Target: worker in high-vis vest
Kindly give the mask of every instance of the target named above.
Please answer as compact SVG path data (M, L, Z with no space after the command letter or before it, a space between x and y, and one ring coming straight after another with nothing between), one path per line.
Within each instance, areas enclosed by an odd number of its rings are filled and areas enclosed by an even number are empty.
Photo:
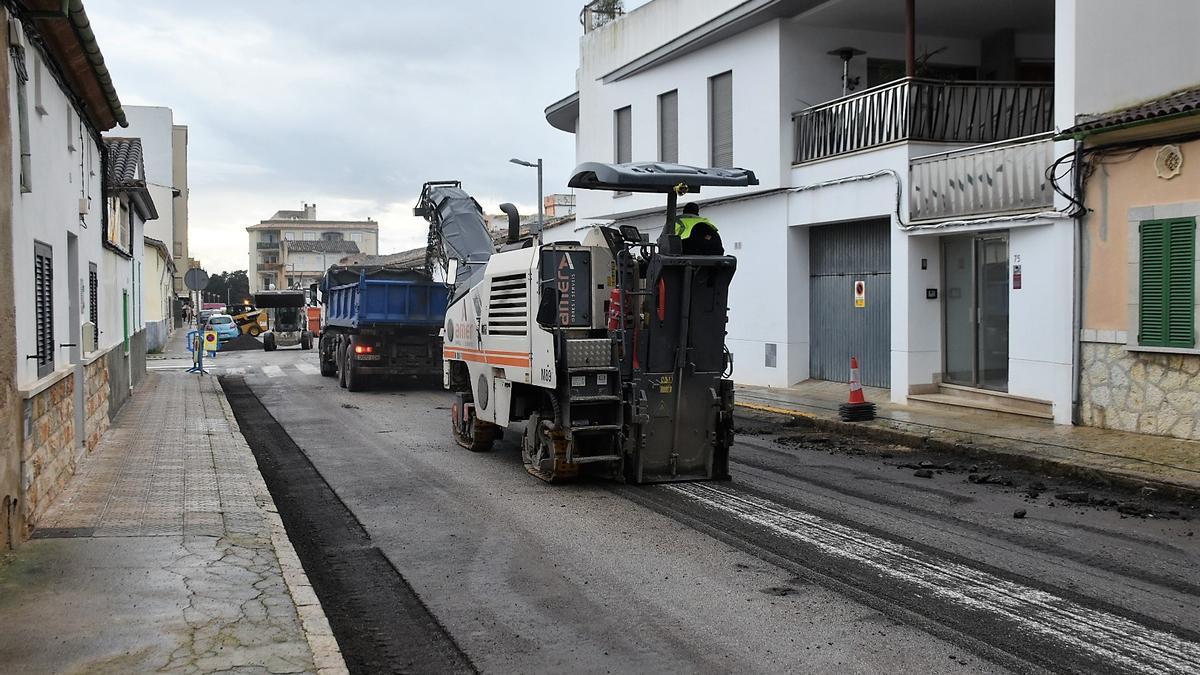
M715 225L709 220L700 216L697 203L691 202L683 206L681 216L676 219L675 233L682 239L682 251L684 255L724 255L724 248L719 234Z

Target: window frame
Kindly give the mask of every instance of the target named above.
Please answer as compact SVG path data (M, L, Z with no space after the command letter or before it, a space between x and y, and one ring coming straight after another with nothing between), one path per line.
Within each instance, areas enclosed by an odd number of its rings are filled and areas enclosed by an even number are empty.
M35 352L32 358L36 360L38 378L44 377L54 372L55 368L54 285L54 272L53 247L47 243L35 239L34 244L34 310Z
M732 168L734 164L735 152L734 133L735 129L734 118L734 93L733 70L731 69L712 76L708 78L708 143L709 149L708 158L710 167L725 168ZM717 138L717 85L723 78L728 78L729 85L728 100L728 160L724 156L718 157Z
M658 161L666 163L679 163L679 113L678 109L679 95L678 89L674 89L658 95L657 99L658 121ZM664 103L669 100L673 106L673 135L671 139L673 144L673 153L669 155L666 146L667 135L665 131L666 110Z
M1138 222L1138 299L1136 344L1140 347L1175 349L1196 349L1196 241L1197 217L1186 217L1149 219ZM1154 275L1147 267L1148 236L1156 228L1162 228L1159 232L1161 252L1157 265L1161 268L1153 286L1148 286L1148 275ZM1180 257L1175 257L1172 252L1173 247L1185 243ZM1184 323L1178 327L1172 317ZM1184 269L1176 269L1180 263Z
M614 163L627 163L632 162L632 105L626 105L613 111L613 153ZM622 159L622 151L621 124L623 113L626 121L626 135L627 156Z

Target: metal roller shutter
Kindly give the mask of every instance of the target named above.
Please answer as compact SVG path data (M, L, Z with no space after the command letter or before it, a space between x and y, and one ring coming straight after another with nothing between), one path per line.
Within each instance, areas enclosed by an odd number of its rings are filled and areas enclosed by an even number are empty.
M862 382L865 386L890 387L890 233L888 220L880 220L815 227L810 229L810 372L813 379L848 382L850 374L850 356L858 357ZM865 307L855 307L855 284L858 280L865 283Z
M710 78L710 165L714 167L733 167L733 95L732 72L727 72Z

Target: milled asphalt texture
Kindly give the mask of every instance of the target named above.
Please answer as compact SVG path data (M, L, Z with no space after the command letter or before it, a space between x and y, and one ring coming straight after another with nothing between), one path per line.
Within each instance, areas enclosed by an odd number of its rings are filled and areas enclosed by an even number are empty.
M221 384L276 504L293 545L322 604L351 673L413 672L476 673L474 666L401 575L373 543L370 537L301 451L240 377L221 377Z

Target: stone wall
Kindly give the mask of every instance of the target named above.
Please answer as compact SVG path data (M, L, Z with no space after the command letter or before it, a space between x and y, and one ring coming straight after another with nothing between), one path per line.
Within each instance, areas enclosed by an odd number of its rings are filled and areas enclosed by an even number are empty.
M1081 422L1086 425L1188 439L1200 439L1200 355L1129 352L1123 344L1083 342L1081 346Z
M75 376L67 376L23 402L26 420L21 467L24 520L27 526L32 527L66 485L75 472L80 453L76 436L74 406Z
M89 452L95 448L103 434L109 427L111 419L109 413L109 374L106 358L100 358L85 367L84 399L85 403L85 445Z

